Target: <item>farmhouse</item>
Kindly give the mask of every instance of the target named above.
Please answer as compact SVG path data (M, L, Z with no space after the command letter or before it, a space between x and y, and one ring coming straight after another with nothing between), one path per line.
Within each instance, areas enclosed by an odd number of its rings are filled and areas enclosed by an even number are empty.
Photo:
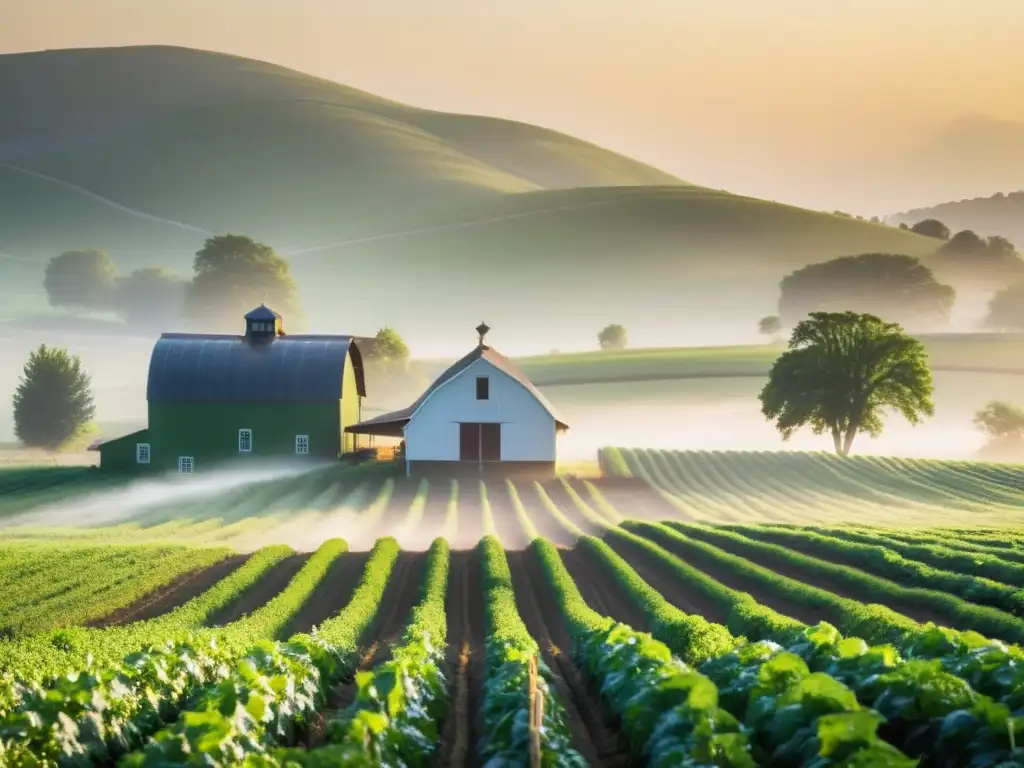
M356 435L344 430L360 421L365 388L362 357L353 337L328 335L285 335L281 315L262 305L245 315L245 335L221 335L166 333L157 341L151 356L147 385L148 429L94 445L104 469L149 469L190 473L227 460L276 457L335 460L356 448Z
M490 329L483 323L475 329L480 336L477 347L444 371L413 404L402 410L385 414L345 428L351 435L371 435L404 438L406 474L483 475L545 475L554 473L556 457L556 433L568 428L551 405L519 368L495 350L484 344L484 337Z

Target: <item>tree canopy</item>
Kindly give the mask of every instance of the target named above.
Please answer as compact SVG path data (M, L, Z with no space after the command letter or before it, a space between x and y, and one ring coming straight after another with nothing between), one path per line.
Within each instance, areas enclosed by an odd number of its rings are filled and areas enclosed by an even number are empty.
M79 358L71 355L65 350L42 345L29 356L13 398L15 436L26 446L55 450L65 446L81 433L95 415L90 378L84 371Z
M1018 458L1024 454L1024 409L1003 401L990 401L983 410L977 412L974 418L974 426L986 436L987 442L981 452L982 457L992 459Z
M998 235L985 238L970 230L963 230L955 235L938 249L931 262L939 275L960 285L968 285L989 290L998 289L1009 283L1024 279L1024 262L1011 240Z
M132 272L129 276L118 279L116 304L118 311L127 322L139 327L163 331L174 330L174 326L181 321L188 285L187 281L171 272L158 268L146 268Z
M104 310L110 308L114 292L116 275L115 265L109 254L101 250L87 249L68 251L49 260L44 273L44 285L50 306L79 310Z
M191 321L204 330L222 329L237 330L244 314L262 302L272 307L284 317L285 328L302 327L297 287L291 274L289 264L270 247L245 236L229 234L209 238L193 260L194 277L186 296L186 314Z
M385 327L378 330L374 338L373 351L370 359L382 362L404 362L408 360L410 355L410 350L398 332L390 327Z
M996 330L1017 331L1024 331L1024 280L1007 286L993 295L988 304L988 311L985 323L989 327Z
M761 318L758 323L758 331L763 335L773 336L781 332L781 319L776 315L772 315Z
M950 229L940 221L933 218L929 218L918 222L911 227L910 230L921 235L942 240L949 240L951 233Z
M600 348L606 350L625 349L628 343L628 339L626 330L624 326L617 324L609 324L600 331L598 338Z
M917 259L906 255L872 253L838 258L804 267L785 277L780 284L779 314L784 327L791 327L813 312L831 312L854 311L888 317L909 327L932 329L948 322L955 299L955 289L939 282L931 270Z
M865 432L874 437L883 431L883 413L886 408L896 409L913 425L934 414L932 378L923 344L907 335L899 324L886 322L871 314L815 312L795 326L786 351L772 365L768 382L760 393L763 415L774 423L785 441L797 430L809 425L815 434L830 433L836 454L848 456L857 433Z

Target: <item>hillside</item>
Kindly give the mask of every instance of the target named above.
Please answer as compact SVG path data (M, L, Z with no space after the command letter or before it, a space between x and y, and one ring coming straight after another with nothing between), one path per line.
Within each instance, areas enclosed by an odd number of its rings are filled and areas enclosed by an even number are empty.
M1000 193L990 196L948 202L929 207L911 210L889 216L888 220L895 224L903 222L910 224L929 218L939 219L954 231L970 229L984 236L1003 235L1020 247L1024 247L1024 191L1005 193Z
M459 332L470 315L516 329L517 343L566 345L592 339L595 323L626 322L649 343L713 341L697 318L748 334L757 315L772 311L778 278L809 262L864 251L894 251L924 256L935 242L891 228L696 187L634 160L554 131L516 122L420 109L259 61L187 49L147 47L0 55L0 249L18 264L4 290L25 308L32 293L43 304L39 275L46 259L73 246L106 248L123 271L154 264L188 272L193 254L210 233L242 232L267 242L292 259L312 325L329 330L357 315L360 327L388 324L435 336Z

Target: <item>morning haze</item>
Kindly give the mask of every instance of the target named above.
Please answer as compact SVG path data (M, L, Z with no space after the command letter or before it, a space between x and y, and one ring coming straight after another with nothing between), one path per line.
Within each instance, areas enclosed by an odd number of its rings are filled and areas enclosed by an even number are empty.
M417 106L505 117L550 127L619 151L695 183L814 208L876 215L1018 187L1024 156L1024 128L997 121L1024 122L1024 51L1017 36L1024 25L1024 5L1014 0L988 0L979 3L908 0L822 3L815 0L694 2L604 0L584 4L569 1L472 4L453 0L360 3L269 0L165 3L148 0L39 0L29 3L4 3L0 11L0 51L149 44L168 44L223 51L287 66ZM984 152L996 140L1006 150L995 160Z

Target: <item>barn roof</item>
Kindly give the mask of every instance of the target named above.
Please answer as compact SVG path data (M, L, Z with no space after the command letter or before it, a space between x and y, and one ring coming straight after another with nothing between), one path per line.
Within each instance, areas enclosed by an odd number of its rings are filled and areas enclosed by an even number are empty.
M244 320L255 321L273 321L282 318L280 314L262 304L260 306L252 310L244 316Z
M432 393L481 358L511 377L524 386L555 420L557 429L568 429L568 425L561 419L554 407L533 384L519 367L506 357L490 347L480 345L454 363L441 374L414 403L406 408L369 419L347 428L346 431L382 435L387 428L404 425Z
M366 394L361 354L352 336L308 335L281 336L267 343L255 344L240 335L163 334L154 347L150 363L147 396L149 403L334 403L341 397L345 363L350 354L355 369L357 393L362 396Z

